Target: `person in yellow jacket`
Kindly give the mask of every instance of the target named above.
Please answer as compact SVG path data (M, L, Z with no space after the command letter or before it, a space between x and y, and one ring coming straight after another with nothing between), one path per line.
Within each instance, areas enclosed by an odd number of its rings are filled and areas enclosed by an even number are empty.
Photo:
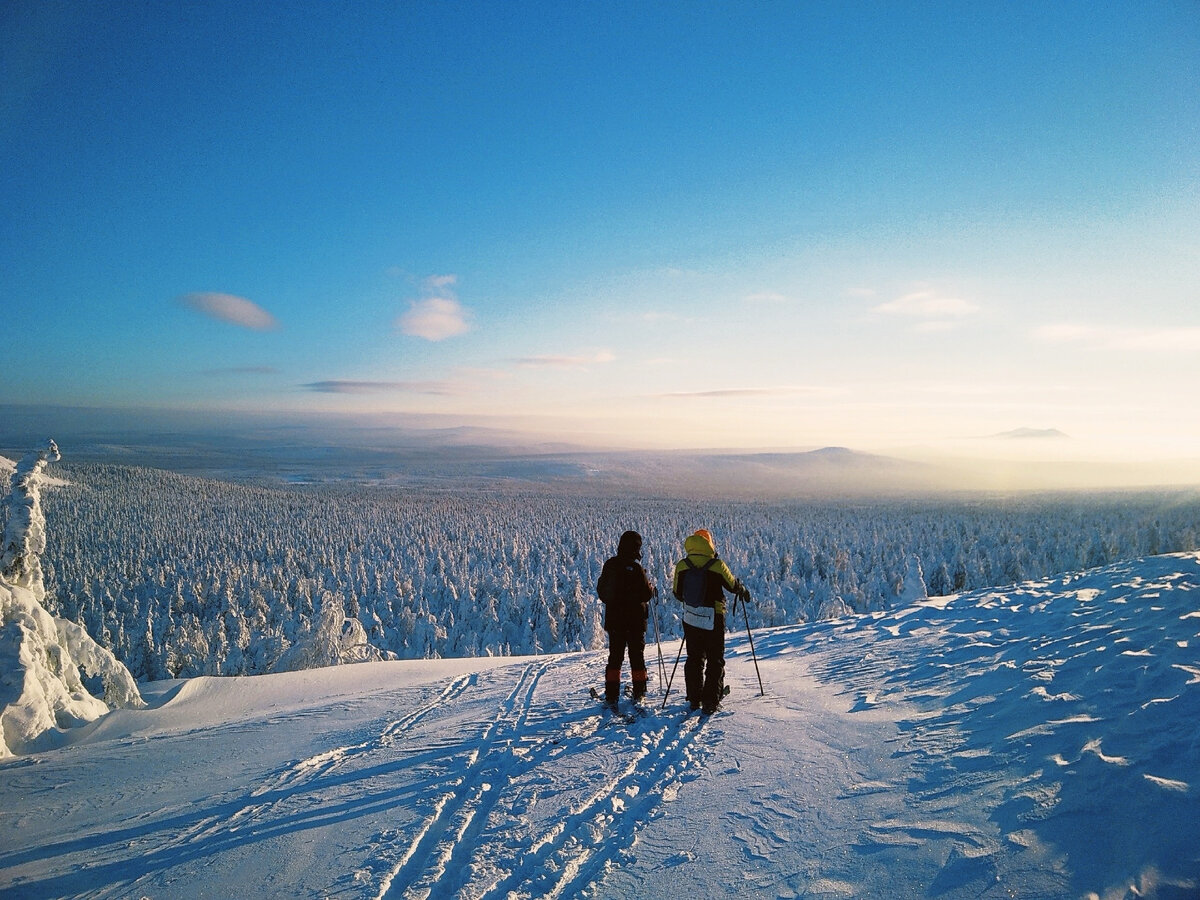
M745 599L749 592L717 555L711 533L704 528L685 538L684 545L686 556L675 565L672 584L674 596L684 604L684 632L687 654L684 672L686 696L693 710L701 708L707 713L715 712L724 693L725 590Z

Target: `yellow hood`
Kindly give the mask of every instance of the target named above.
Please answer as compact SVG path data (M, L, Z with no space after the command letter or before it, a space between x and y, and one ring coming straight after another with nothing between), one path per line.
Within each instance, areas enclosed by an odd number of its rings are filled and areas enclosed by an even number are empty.
M701 535L697 534L692 534L685 539L684 543L684 547L688 555L702 557L706 559L711 558L716 555L716 551L710 542Z

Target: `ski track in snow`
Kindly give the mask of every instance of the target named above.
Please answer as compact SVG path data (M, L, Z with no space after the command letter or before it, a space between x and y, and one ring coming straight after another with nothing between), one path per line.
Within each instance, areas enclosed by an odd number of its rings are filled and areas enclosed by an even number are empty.
M455 677L436 697L395 720L388 721L376 734L357 744L332 748L305 759L290 763L265 777L259 785L248 791L244 805L223 804L218 814L205 817L163 840L158 846L143 852L146 857L188 856L188 848L204 848L205 855L219 847L235 844L247 837L262 838L300 820L317 825L322 818L335 819L338 811L337 804L322 805L315 811L304 812L297 807L310 806L304 792L309 786L315 791L329 792L339 784L339 772L351 772L350 779L362 776L353 770L355 762L394 746L419 722L450 704L478 681L476 673ZM93 892L96 898L139 896L139 887L151 879L144 877L129 883ZM273 717L269 722L276 723L285 717Z
M187 873L209 866L212 859L275 842L290 856L292 835L349 823L378 826L339 851L349 864L325 873L326 887L308 884L307 895L376 898L484 898L585 896L635 842L646 823L696 775L707 755L704 718L682 713L678 697L664 712L650 706L630 723L612 716L576 686L597 677L594 654L544 658L450 679L402 714L369 720L351 730L331 732L342 740L307 756L278 765L229 794L151 812L129 830L46 850L46 856L86 849L84 869L24 884L27 897L87 896L96 899L200 895ZM310 718L302 711L229 726L224 733L267 738L268 730ZM412 690L386 692L399 707ZM0 851L0 870L18 860ZM119 738L113 746L133 749L138 743ZM337 705L353 712L354 701ZM559 767L573 770L565 780Z
M561 728L553 718L540 721L533 708L537 684L554 663L529 664L495 718L485 729L467 767L434 802L430 813L392 871L383 880L378 898L472 897L481 898L580 896L635 839L642 822L688 777L688 771L704 754L694 743L702 724L699 717L657 716L652 712L627 724L593 711ZM539 765L565 755L586 754L599 741L624 745L617 769L603 775L532 830L515 824L539 802L538 788L553 781L537 774Z

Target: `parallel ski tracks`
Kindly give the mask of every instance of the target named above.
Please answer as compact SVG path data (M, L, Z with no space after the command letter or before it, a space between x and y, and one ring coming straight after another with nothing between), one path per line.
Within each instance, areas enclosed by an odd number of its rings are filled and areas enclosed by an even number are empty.
M704 724L698 715L683 719L651 714L624 727L605 730L602 742L625 741L617 769L547 823L543 832L524 833L511 786L528 774L537 780L536 767L561 754L588 751L609 719L601 712L559 722L549 732L540 726L556 723L549 719L531 723L535 690L550 664L532 664L525 668L495 717L484 730L467 767L433 802L429 813L392 870L382 881L376 900L424 900L430 898L574 897L587 891L620 855L629 851L654 809L673 798L681 783L695 777L706 753L697 740ZM498 809L505 815L489 820Z
M515 767L529 766L531 759L513 752L531 711L536 687L551 663L530 663L523 669L516 685L504 700L496 717L485 727L464 771L448 785L450 790L442 794L395 867L382 882L377 898L427 897L435 893L447 896L445 880L471 846L470 838L478 834L496 801L497 794L513 776Z
M509 874L480 896L484 898L506 898L514 895L547 898L581 896L602 877L610 865L630 849L655 808L674 797L681 782L697 776L704 754L696 742L705 721L694 715L680 722L659 720L642 734L643 746L629 758L625 766L595 790L530 847Z

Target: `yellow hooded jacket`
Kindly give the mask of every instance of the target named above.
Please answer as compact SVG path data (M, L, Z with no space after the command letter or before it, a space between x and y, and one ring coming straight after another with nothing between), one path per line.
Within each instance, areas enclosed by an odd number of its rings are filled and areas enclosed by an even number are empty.
M687 556L676 564L673 575L672 590L676 599L682 600L680 593L680 578L682 573L687 570L687 559L696 567L702 567L717 555L710 541L700 534L693 534L685 539L684 544ZM730 592L737 592L740 588L740 581L736 579L724 561L717 558L715 563L707 571L719 577L723 587ZM725 611L724 595L721 591L718 599L716 599L714 606L715 613L723 615Z

